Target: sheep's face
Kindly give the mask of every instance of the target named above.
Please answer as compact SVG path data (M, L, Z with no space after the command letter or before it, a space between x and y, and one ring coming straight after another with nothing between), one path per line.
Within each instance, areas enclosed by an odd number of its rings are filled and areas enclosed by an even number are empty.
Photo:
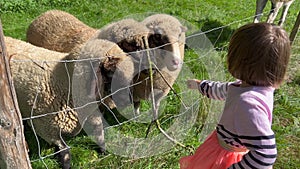
M181 68L182 62L183 62L181 58L180 45L178 42L174 42L169 45L167 45L164 47L163 54L164 63L165 63L168 70L173 71Z
M168 36L164 34L163 30L159 29L157 30L156 30L154 34L150 35L148 40L149 42L149 48L153 48L155 56L156 56L157 62L159 68L166 66L170 71L174 71L181 68L182 63L183 61L183 57L184 53L183 52L184 48L184 44L181 40L183 35L180 34L178 37L174 37Z

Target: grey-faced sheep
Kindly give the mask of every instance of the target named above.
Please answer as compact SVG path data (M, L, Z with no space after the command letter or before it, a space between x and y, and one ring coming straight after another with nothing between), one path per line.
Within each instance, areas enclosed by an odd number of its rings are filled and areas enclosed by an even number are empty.
M142 59L145 52L138 52L145 49L145 42L150 34L150 30L139 22L133 19L122 19L124 20L117 21L110 24L101 29L97 33L92 39L105 39L115 43L125 52L129 53L131 57L127 59L134 62L134 71L136 72L139 67L147 63L142 62ZM119 107L117 108L125 107L132 103L132 99L130 97L129 99L130 93L127 86L131 86L130 85L133 78L128 76L126 80L121 81L118 79L125 79L119 76L121 72L125 72L128 70L120 70L126 67L127 62L119 63L118 71L111 74L109 82L112 83L112 76L118 77L114 84L107 86L106 88L109 93L114 92L118 90L113 96L115 101L111 104L110 108ZM124 88L124 90L119 90L120 88Z
M49 10L38 17L30 24L26 34L28 42L37 46L46 48L47 49L56 51L61 52L69 52L73 49L78 47L89 39L97 30L88 26L82 22L72 15L66 12L58 10Z
M268 16L267 22L269 23L273 23L278 13L280 8L283 6L283 10L279 21L278 24L279 26L283 26L283 22L284 24L290 5L295 1L293 0L271 0L271 4L272 3L270 12ZM265 7L268 0L257 0L256 3L256 11L254 19L254 23L255 23L259 22L263 12L263 10Z
M18 40L12 38L6 37L5 41L7 46L7 50L10 57L10 62L11 70L20 108L23 118L27 120L37 134L49 143L57 146L60 150L60 158L64 168L70 168L70 153L69 148L64 141L64 136L74 136L78 134L82 128L86 126L87 130L99 146L104 149L103 125L101 115L98 111L97 106L87 106L80 109L73 106L76 101L76 107L80 102L80 98L74 98L80 96L76 87L80 87L81 84L85 86L80 88L96 92L103 96L103 82L101 79L101 74L97 73L98 80L96 90L92 89L93 81L77 81L85 79L80 78L86 74L77 74L84 72L90 75L94 72L91 66L87 69L83 66L74 64L73 59L78 58L77 54L74 55L57 52L34 46L28 43ZM100 65L112 65L115 61L128 56L116 45L111 42L103 40L98 40L91 43L96 46L90 46L86 45L84 49L85 53L79 53L81 58L85 56L97 59ZM109 69L111 66L103 67ZM97 53L93 52L97 48Z
M129 84L132 80L134 72L134 66L135 62L129 55L124 53L122 49L118 47L118 45L112 42L102 39L95 39L91 38L83 47L78 55L78 59L101 58L100 64L94 65L95 73L91 72L92 78L87 73L87 76L82 76L82 72L81 70L85 70L86 73L90 66L89 62L85 64L80 64L76 67L83 67L74 71L74 73L81 74L80 76L76 75L74 76L73 80L79 81L78 80L86 82L87 86L82 86L82 83L74 83L73 88L87 90L84 92L79 90L75 91L78 95L84 93L79 97L79 104L83 105L90 101L101 100L100 104L100 110L103 110L103 108L112 109L116 107L115 103L111 99L111 82L114 75L118 75L118 84L123 86ZM110 45L114 44L114 50L108 50L105 44ZM107 51L105 57L103 55L105 48ZM101 87L102 87L100 92L98 87L99 83ZM116 69L120 69L123 71L116 71ZM119 50L118 54L116 49ZM73 99L77 100L76 98Z

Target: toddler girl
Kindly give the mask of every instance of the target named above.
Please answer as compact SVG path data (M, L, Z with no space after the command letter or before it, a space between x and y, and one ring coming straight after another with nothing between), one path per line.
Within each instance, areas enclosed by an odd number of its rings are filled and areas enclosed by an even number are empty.
M274 133L271 128L272 121L273 99L274 90L280 86L284 79L290 55L290 42L287 34L281 27L265 23L252 23L240 27L233 35L230 41L227 59L228 69L232 76L239 80L235 82L229 82L225 83L203 80L192 79L187 81L188 88L193 89L198 89L202 95L206 96L213 99L226 100L224 109L220 120L215 130L196 151L194 155L180 158L180 167L182 169L249 169L259 169L272 168L276 159L277 151Z

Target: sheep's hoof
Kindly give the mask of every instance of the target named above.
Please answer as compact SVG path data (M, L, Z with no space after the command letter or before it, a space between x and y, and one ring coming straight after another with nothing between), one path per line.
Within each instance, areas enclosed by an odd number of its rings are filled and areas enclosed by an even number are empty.
M108 153L105 149L105 148L100 147L95 149L98 154L103 155L108 155Z
M57 157L61 165L61 168L64 169L71 169L71 163L70 165L71 158L71 154L70 149L65 149L67 150L64 150L57 154ZM56 146L56 151L60 151L61 150L57 147Z

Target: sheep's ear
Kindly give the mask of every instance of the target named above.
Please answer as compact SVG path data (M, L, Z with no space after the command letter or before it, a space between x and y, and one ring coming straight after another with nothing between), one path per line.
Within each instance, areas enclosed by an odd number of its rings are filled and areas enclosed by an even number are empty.
M180 26L182 32L186 32L188 29L186 26Z
M153 24L148 24L145 26L149 28L147 29L151 29L149 30L154 31L157 26Z
M163 35L164 33L164 31L159 27L154 27L153 30L154 30L154 34L158 34Z
M103 67L105 70L114 71L115 71L116 67L116 65L120 62L122 58L120 57L113 56L109 57L106 57L108 58L104 61L103 66Z

